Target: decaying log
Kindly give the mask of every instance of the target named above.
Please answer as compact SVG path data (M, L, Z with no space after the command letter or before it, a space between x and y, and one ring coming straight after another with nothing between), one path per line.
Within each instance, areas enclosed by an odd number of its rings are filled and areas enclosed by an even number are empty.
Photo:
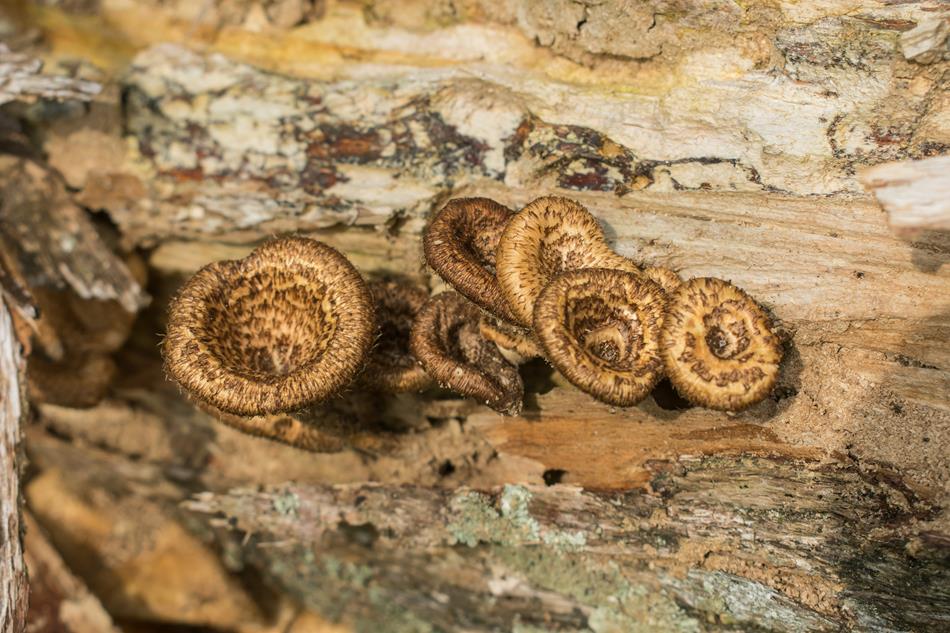
M911 557L892 531L928 511L886 480L867 478L853 468L800 460L716 457L657 463L650 481L651 495L637 492L599 492L566 486L509 486L489 492L364 485L333 487L286 485L264 490L237 490L225 495L201 494L188 508L220 516L220 524L247 534L245 553L286 589L321 613L355 622L357 630L512 630L605 631L730 631L756 629L791 631L879 630L939 630L950 625L950 566L934 557L933 545L921 541Z
M20 509L21 501L19 479L22 466L21 441L21 424L25 418L25 404L23 380L24 362L19 342L15 334L12 319L4 301L0 299L0 630L21 633L25 622L28 599L27 573L24 565L21 532Z
M367 631L464 630L574 631L939 630L949 627L950 351L950 240L938 230L897 237L860 179L863 168L896 160L920 169L941 164L950 146L950 65L941 53L941 2L747 3L666 2L473 0L201 2L86 0L38 3L29 12L55 57L79 55L115 76L90 110L45 114L35 130L48 160L64 176L30 203L55 232L88 209L109 214L123 248L146 247L156 301L117 360L123 369L105 401L87 410L41 405L28 444L38 474L31 484L38 516L70 565L93 552L94 565L74 565L109 608L130 618L142 616L129 592L108 585L112 578L174 590L143 562L157 552L198 560L221 584L216 594L183 578L178 589L219 599L213 618L180 593L149 597L163 622L239 628L245 593L196 542L215 534L228 569L263 570L269 582L320 614ZM765 304L781 324L787 360L772 398L736 416L687 407L667 390L625 410L595 404L540 362L525 367L524 415L510 419L439 393L387 398L355 393L361 418L375 418L395 439L382 450L312 454L249 437L196 410L162 377L156 345L167 300L185 275L213 260L238 258L273 233L302 232L342 249L365 274L401 273L436 291L441 283L423 264L419 239L428 217L452 196L487 195L513 208L548 193L576 197L603 222L613 248L639 261L732 280ZM102 282L135 309L144 301L110 264L83 262L82 293ZM86 518L108 512L104 531L65 528L64 507ZM44 275L75 266L57 240L36 242L57 256ZM890 183L876 192L888 213L907 198ZM152 543L126 538L117 554L103 535L146 534ZM109 250L84 231L78 253L90 242L100 257ZM13 235L15 243L45 235L34 226ZM197 492L187 517L176 504Z

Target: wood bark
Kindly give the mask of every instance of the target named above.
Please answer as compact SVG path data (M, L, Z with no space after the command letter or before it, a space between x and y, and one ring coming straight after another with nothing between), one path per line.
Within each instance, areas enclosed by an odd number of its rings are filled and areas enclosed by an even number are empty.
M21 441L21 426L25 413L23 378L24 362L20 345L14 330L12 318L4 301L0 299L0 630L18 633L24 628L28 601L27 573L24 565L20 513L21 499L19 481L22 464Z

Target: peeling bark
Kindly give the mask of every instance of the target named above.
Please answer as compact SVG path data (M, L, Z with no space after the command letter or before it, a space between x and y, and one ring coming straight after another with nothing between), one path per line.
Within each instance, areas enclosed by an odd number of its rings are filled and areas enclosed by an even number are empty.
M39 98L61 100L89 100L101 90L101 86L93 82L75 79L69 77L40 74L43 66L42 61L20 53L13 52L4 44L0 42L0 104L18 100L31 101Z
M11 317L4 302L0 299L0 630L20 633L24 627L28 601L27 573L24 565L23 556L20 514L21 500L19 482L20 473L23 466L20 442L21 438L20 426L25 416L25 405L23 390L24 361L19 343L15 334Z
M896 230L950 230L950 156L941 156L923 160L883 164L868 169L861 174L862 182L871 190L888 213L889 223Z

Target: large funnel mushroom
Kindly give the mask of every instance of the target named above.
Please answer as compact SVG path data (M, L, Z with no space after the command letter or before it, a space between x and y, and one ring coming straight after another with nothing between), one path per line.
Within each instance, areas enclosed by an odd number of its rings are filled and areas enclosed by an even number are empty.
M217 262L201 269L186 283L170 306L168 329L164 344L165 370L192 396L224 412L252 416L290 411L324 400L348 385L363 365L374 337L373 300L359 273L341 253L326 245L310 239L291 237L267 242L242 260Z
M433 297L418 314L412 330L411 349L428 373L443 386L484 403L503 414L516 415L521 411L524 388L517 367L508 362L494 344L481 336L479 329L480 310L455 292L446 292Z
M564 272L544 288L536 303L534 313L534 328L547 358L572 384L601 401L618 406L631 406L646 397L662 375L662 363L659 348L665 301L664 293L656 283L635 274L605 268Z
M610 249L600 224L581 204L566 198L556 197L543 197L532 202L510 220L499 241L496 260L498 282L517 323L527 327L531 327L535 301L545 286L563 271L591 268L616 269L636 274L640 272L635 263Z
M429 223L423 239L424 250L427 264L460 293L474 303L498 317L511 321L513 317L502 293L495 275L495 255L499 239L509 219L514 215L511 210L492 200L485 198L460 198L450 200Z
M695 404L714 409L733 411L741 410L765 398L777 380L782 351L780 340L772 331L768 315L753 299L740 289L727 282L712 278L696 278L686 282L671 295L662 338L662 353L666 370L671 382L680 393Z
M409 341L413 322L416 315L429 298L429 293L405 280L393 280L371 281L369 288L375 303L377 327L377 340L361 376L361 382L369 387L390 393L418 391L432 384L432 380L419 364L409 349Z

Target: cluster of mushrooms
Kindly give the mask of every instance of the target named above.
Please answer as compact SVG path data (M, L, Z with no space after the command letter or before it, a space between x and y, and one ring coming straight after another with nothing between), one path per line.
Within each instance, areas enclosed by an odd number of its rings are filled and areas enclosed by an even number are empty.
M390 279L366 282L343 254L320 242L292 236L265 243L244 259L214 263L198 271L173 299L163 348L166 370L199 405L226 420L298 411L329 399L352 385L389 392L419 391L437 384L476 399L507 415L521 412L524 389L517 363L542 356L573 384L600 401L625 408L644 399L664 375L693 404L721 410L739 411L765 398L776 382L782 347L765 311L746 293L725 281L705 277L683 281L671 270L655 267L644 268L611 250L596 219L582 205L563 197L542 197L516 212L486 198L451 199L431 221L423 238L426 261L454 290L432 295L404 280Z

